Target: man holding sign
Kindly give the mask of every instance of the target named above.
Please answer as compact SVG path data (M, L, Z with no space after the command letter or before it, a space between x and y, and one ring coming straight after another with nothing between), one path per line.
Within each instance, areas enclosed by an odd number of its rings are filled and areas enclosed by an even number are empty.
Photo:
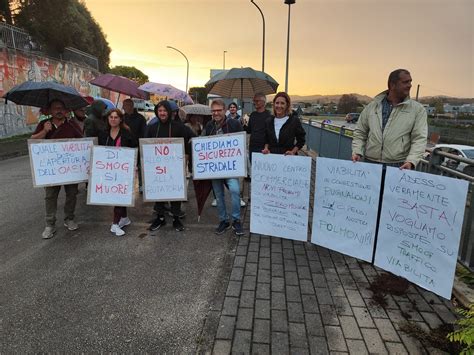
M67 111L63 102L59 100L52 100L48 106L51 119L41 121L30 138L35 139L50 139L73 138L82 138L81 129L73 122L66 119ZM61 185L57 186L49 186L45 187L45 204L46 216L45 218L46 226L42 234L43 239L48 239L53 237L56 230L55 226L57 207L57 201ZM64 225L68 230L73 231L78 229L78 225L74 220L74 215L78 190L78 183L74 184L64 185L66 195L66 199L64 207Z
M215 231L215 233L220 235L230 228L231 226L229 222L225 203L224 190L224 185L227 185L230 192L231 198L232 213L231 214L233 220L232 227L236 235L242 235L244 234L240 219L240 184L238 178L227 178L225 179L213 179L212 182L213 188L216 195L218 213L220 222ZM240 132L243 130L239 120L229 119L225 116L225 105L224 101L220 99L215 99L211 105L212 121L208 122L205 129L205 135L209 136Z

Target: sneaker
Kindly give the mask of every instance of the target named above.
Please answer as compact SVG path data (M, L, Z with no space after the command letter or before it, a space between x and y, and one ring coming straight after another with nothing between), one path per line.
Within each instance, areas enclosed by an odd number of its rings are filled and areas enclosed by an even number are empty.
M121 229L122 228L131 224L131 220L127 217L122 217L119 222L118 225Z
M214 198L211 204L212 207L216 207L217 205L217 200L215 199Z
M64 226L70 231L74 231L78 229L79 227L77 223L73 220L72 220L69 219L64 221Z
M125 231L122 230L118 224L112 224L110 230L113 233L117 236L121 236L125 235Z
M218 226L215 230L215 234L219 235L224 233L224 232L230 228L230 223L226 221L221 221Z
M162 226L166 225L166 221L164 217L162 216L158 216L153 222L150 226L149 229L151 231L155 231L162 227Z
M240 221L239 220L235 220L232 224L232 229L233 229L235 234L238 236L244 235L243 229Z
M240 201L240 205L241 207L245 207L246 206L246 202L241 198Z
M46 226L42 234L42 238L45 239L49 239L53 237L54 237L55 231L56 233L56 228L53 226Z
M173 221L173 228L177 231L179 232L184 230L184 227L182 223L179 218L175 217Z
M185 212L181 210L180 210L176 216L176 217L180 218L184 218L186 216L186 212ZM168 213L170 217L175 217L171 211L168 212Z

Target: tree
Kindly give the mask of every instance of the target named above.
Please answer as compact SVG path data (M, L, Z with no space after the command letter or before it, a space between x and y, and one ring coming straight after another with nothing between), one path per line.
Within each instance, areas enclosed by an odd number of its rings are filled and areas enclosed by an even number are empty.
M78 0L19 0L19 12L14 18L15 24L29 32L47 51L54 53L62 53L65 47L71 46L95 56L98 58L99 66L99 71L107 71L109 65L111 49L101 28L89 12L84 4Z
M345 94L341 96L341 97L338 104L338 111L339 113L343 113L345 114L353 112L357 112L357 108L360 104L356 96L351 94Z
M143 84L149 80L148 76L145 74L140 70L133 66L115 66L109 70L109 74L110 73L126 77L138 83L139 84Z
M188 92L191 97L196 103L205 104L206 104L207 100L207 91L205 87L191 87Z
M12 5L10 0L0 0L0 20L7 23L8 24L12 25L13 23Z

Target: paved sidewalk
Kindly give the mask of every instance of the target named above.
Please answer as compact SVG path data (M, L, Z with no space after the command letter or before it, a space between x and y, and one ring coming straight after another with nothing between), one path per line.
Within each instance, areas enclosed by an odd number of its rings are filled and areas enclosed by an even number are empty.
M400 322L410 320L427 330L436 328L444 322L453 322L455 318L451 302L412 285L405 296L386 296L388 304L384 309L371 299L372 292L368 290L369 282L374 279L381 270L365 262L307 243L253 234L251 237L241 237L238 241L214 339L213 354L240 353L293 353L302 354L355 353L400 354L443 353L436 349L423 347L421 343L400 330Z

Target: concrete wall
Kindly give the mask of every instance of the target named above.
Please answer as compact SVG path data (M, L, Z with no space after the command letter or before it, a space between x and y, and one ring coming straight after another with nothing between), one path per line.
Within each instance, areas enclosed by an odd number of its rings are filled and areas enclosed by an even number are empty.
M56 60L29 53L17 51L10 49L4 48L0 50L0 97L13 87L28 80L39 81L49 81L53 80L74 87L83 95L110 97L109 92L94 86L89 85L89 81L100 73L88 67L81 66L75 63ZM38 121L38 109L33 107L21 106L11 103L5 104L5 100L0 98L0 138L31 132L35 128Z

